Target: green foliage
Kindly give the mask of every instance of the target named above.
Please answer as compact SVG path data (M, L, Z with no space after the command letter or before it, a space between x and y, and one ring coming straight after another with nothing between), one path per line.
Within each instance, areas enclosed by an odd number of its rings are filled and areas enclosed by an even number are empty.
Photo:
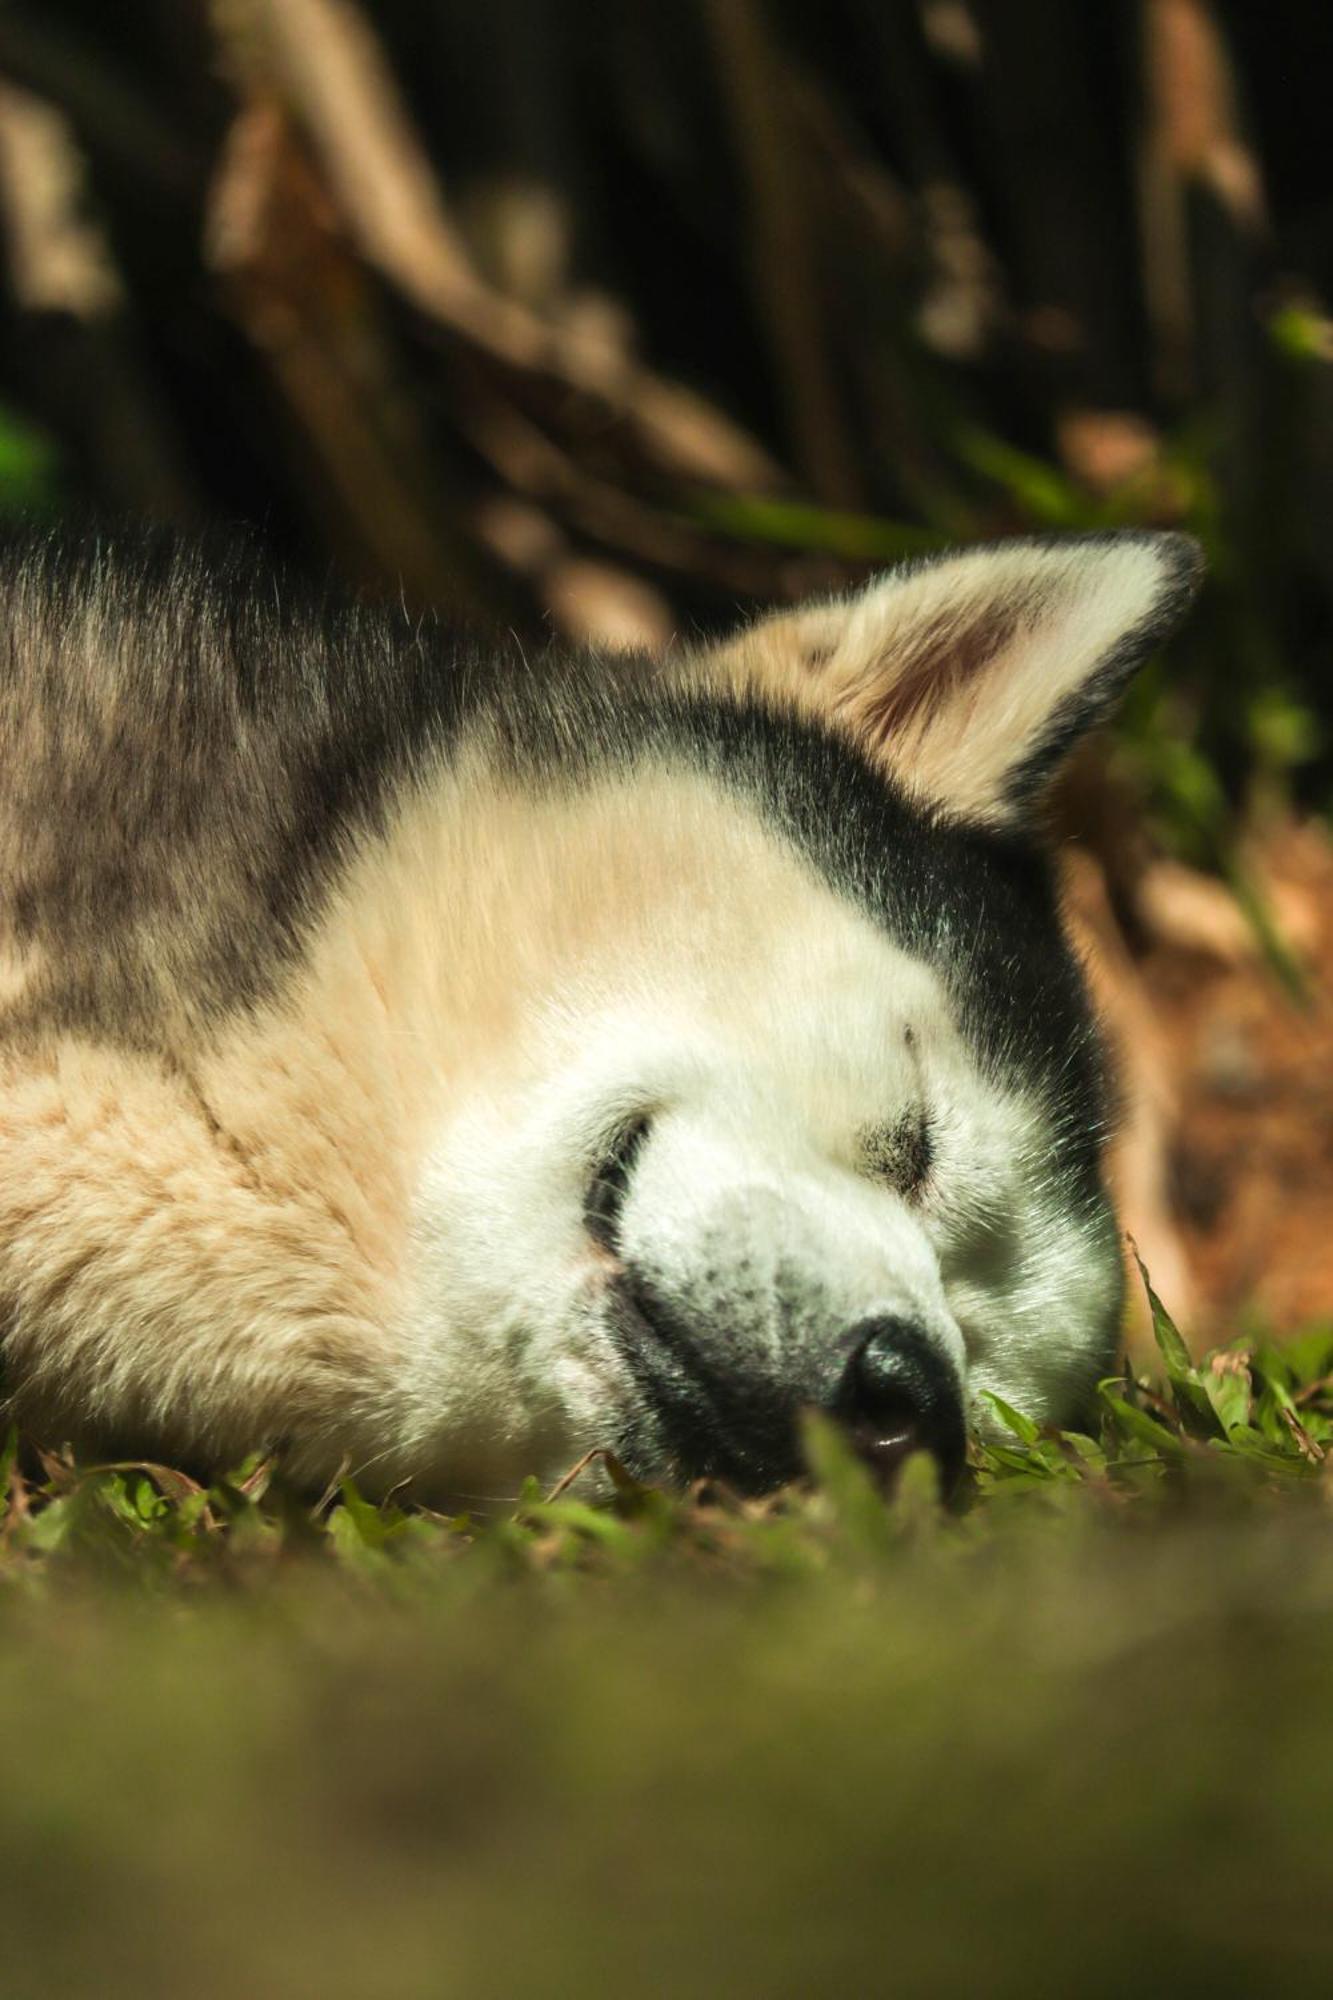
M965 1539L1006 1534L1012 1510L995 1502L1051 1500L1129 1517L1163 1500L1210 1505L1223 1485L1257 1506L1297 1489L1327 1498L1333 1438L1333 1327L1284 1346L1234 1344L1196 1362L1143 1272L1161 1364L1160 1377L1125 1372L1099 1385L1095 1425L1085 1431L1053 1432L993 1396L986 1398L1010 1436L973 1444L966 1490L945 1516L930 1462L911 1462L888 1506L830 1421L811 1415L804 1434L811 1481L767 1502L747 1502L711 1486L681 1496L637 1483L609 1454L598 1454L548 1498L530 1480L514 1506L485 1517L441 1515L389 1500L376 1505L349 1478L315 1506L289 1490L274 1463L253 1460L209 1488L158 1464L81 1465L66 1453L26 1460L12 1434L0 1459L0 1584L43 1587L67 1569L124 1574L146 1583L255 1575L299 1559L376 1580L411 1571L420 1581L459 1565L532 1574L552 1571L609 1574L699 1562L762 1575L892 1554L912 1524L937 1515Z
M951 538L945 532L911 523L823 508L807 502L799 502L762 495L737 495L703 490L691 497L688 517L715 530L744 539L809 553L825 553L852 563L892 564L947 547Z
M0 517L18 513L31 514L43 512L54 506L57 496L57 458L54 445L45 435L11 410L0 404Z

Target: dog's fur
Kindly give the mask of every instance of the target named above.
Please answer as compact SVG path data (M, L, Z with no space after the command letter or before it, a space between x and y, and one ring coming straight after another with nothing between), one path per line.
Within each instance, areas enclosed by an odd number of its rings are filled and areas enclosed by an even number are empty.
M27 540L5 556L0 799L0 1325L9 1402L40 1433L215 1465L272 1446L303 1481L350 1468L436 1496L498 1492L604 1444L649 1476L714 1471L759 1488L794 1470L796 1411L837 1401L859 1328L902 1327L981 1422L988 1388L1039 1417L1068 1417L1111 1357L1121 1304L1120 1258L1098 1166L1106 1103L1098 1041L1031 825L1046 778L1184 608L1198 567L1191 543L1147 534L994 545L891 572L859 595L776 616L718 647L680 648L665 665L483 648L405 615L310 599L251 556Z

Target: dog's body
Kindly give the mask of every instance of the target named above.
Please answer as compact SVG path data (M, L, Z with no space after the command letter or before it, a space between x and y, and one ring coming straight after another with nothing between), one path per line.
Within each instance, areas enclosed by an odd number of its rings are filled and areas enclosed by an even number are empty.
M986 1388L1042 1417L1067 1417L1110 1358L1117 1329L1121 1263L1097 1164L1105 1114L1097 1039L1026 818L1052 761L1108 704L1189 594L1194 554L1173 537L1130 536L1064 544L1010 543L889 576L856 600L798 611L662 667L480 651L394 613L305 605L253 562L27 543L6 558L0 717L0 1329L12 1408L41 1433L216 1464L271 1445L303 1481L350 1468L436 1496L498 1492L604 1444L648 1476L711 1472L760 1489L797 1469L796 1412L812 1403L840 1412L871 1455L917 1440L956 1460L964 1410L984 1420Z

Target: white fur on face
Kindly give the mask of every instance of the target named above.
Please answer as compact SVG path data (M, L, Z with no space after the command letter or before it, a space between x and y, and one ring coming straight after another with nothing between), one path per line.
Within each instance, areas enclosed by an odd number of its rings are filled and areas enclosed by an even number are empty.
M673 900L660 869L652 877L662 898L628 934L613 926L599 947L585 940L575 978L535 987L467 1099L442 1120L423 1163L414 1210L411 1458L465 1493L501 1492L524 1471L557 1472L584 1449L617 1443L640 1394L610 1323L619 1272L629 1266L668 1297L716 1368L789 1388L795 1401L831 1400L856 1326L887 1314L921 1326L971 1403L987 1387L1040 1418L1061 1413L1087 1378L1118 1297L1117 1254L1103 1209L1080 1215L1049 1175L1050 1141L1041 1109L984 1078L958 1030L940 980L836 897L736 811L701 796L684 804L713 853L745 842L747 869L709 868L706 896ZM584 1214L590 1180L616 1128L641 1115L651 1124L627 1190L615 1256L590 1237ZM904 1191L874 1177L864 1135L919 1115L929 1123L932 1162L922 1188ZM662 810L637 790L587 803L585 829L624 848Z
M1105 1353L1121 1287L1113 1224L1099 1191L1075 1193L1051 1170L1056 1148L1042 1108L985 1078L959 1032L940 982L756 835L718 826L715 798L685 806L684 879L698 894L684 921L663 896L673 863L647 856L612 937L580 958L577 986L536 986L519 1025L523 1062L498 1061L489 1093L443 1124L417 1202L426 1382L422 1413L445 1384L485 1378L475 1402L499 1462L533 1425L566 1449L605 1443L635 1394L622 1350L605 1326L615 1260L589 1246L580 1206L599 1146L626 1115L653 1119L622 1214L618 1253L689 1326L706 1330L710 1360L824 1397L851 1328L877 1315L905 1316L926 1330L986 1424L985 1389L1041 1418L1064 1414ZM1104 713L1132 670L1189 602L1199 554L1182 536L1133 534L994 544L893 572L856 595L761 621L725 645L684 657L666 670L688 686L727 686L812 715L845 732L911 796L979 825L1020 821L1064 748ZM930 1124L932 1161L924 1186L909 1193L873 1180L857 1156L857 1133L891 1125L919 1101ZM680 792L635 823L642 829L683 823ZM635 852L623 824L607 824L605 852Z

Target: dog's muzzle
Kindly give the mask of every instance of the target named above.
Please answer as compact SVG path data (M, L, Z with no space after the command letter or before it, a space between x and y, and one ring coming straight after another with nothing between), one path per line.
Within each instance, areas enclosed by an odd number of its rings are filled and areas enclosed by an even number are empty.
M956 1484L964 1465L966 1438L960 1387L951 1365L924 1328L906 1317L879 1316L857 1323L830 1345L830 1353L848 1358L817 1386L804 1379L782 1380L776 1358L761 1368L718 1357L727 1344L715 1333L705 1340L652 1285L626 1274L617 1324L620 1346L644 1396L650 1419L678 1479L715 1478L748 1495L771 1491L802 1475L801 1411L822 1408L841 1425L852 1447L886 1490L909 1454L925 1450L936 1460L945 1489ZM622 1447L628 1463L651 1474L655 1453L638 1426Z

